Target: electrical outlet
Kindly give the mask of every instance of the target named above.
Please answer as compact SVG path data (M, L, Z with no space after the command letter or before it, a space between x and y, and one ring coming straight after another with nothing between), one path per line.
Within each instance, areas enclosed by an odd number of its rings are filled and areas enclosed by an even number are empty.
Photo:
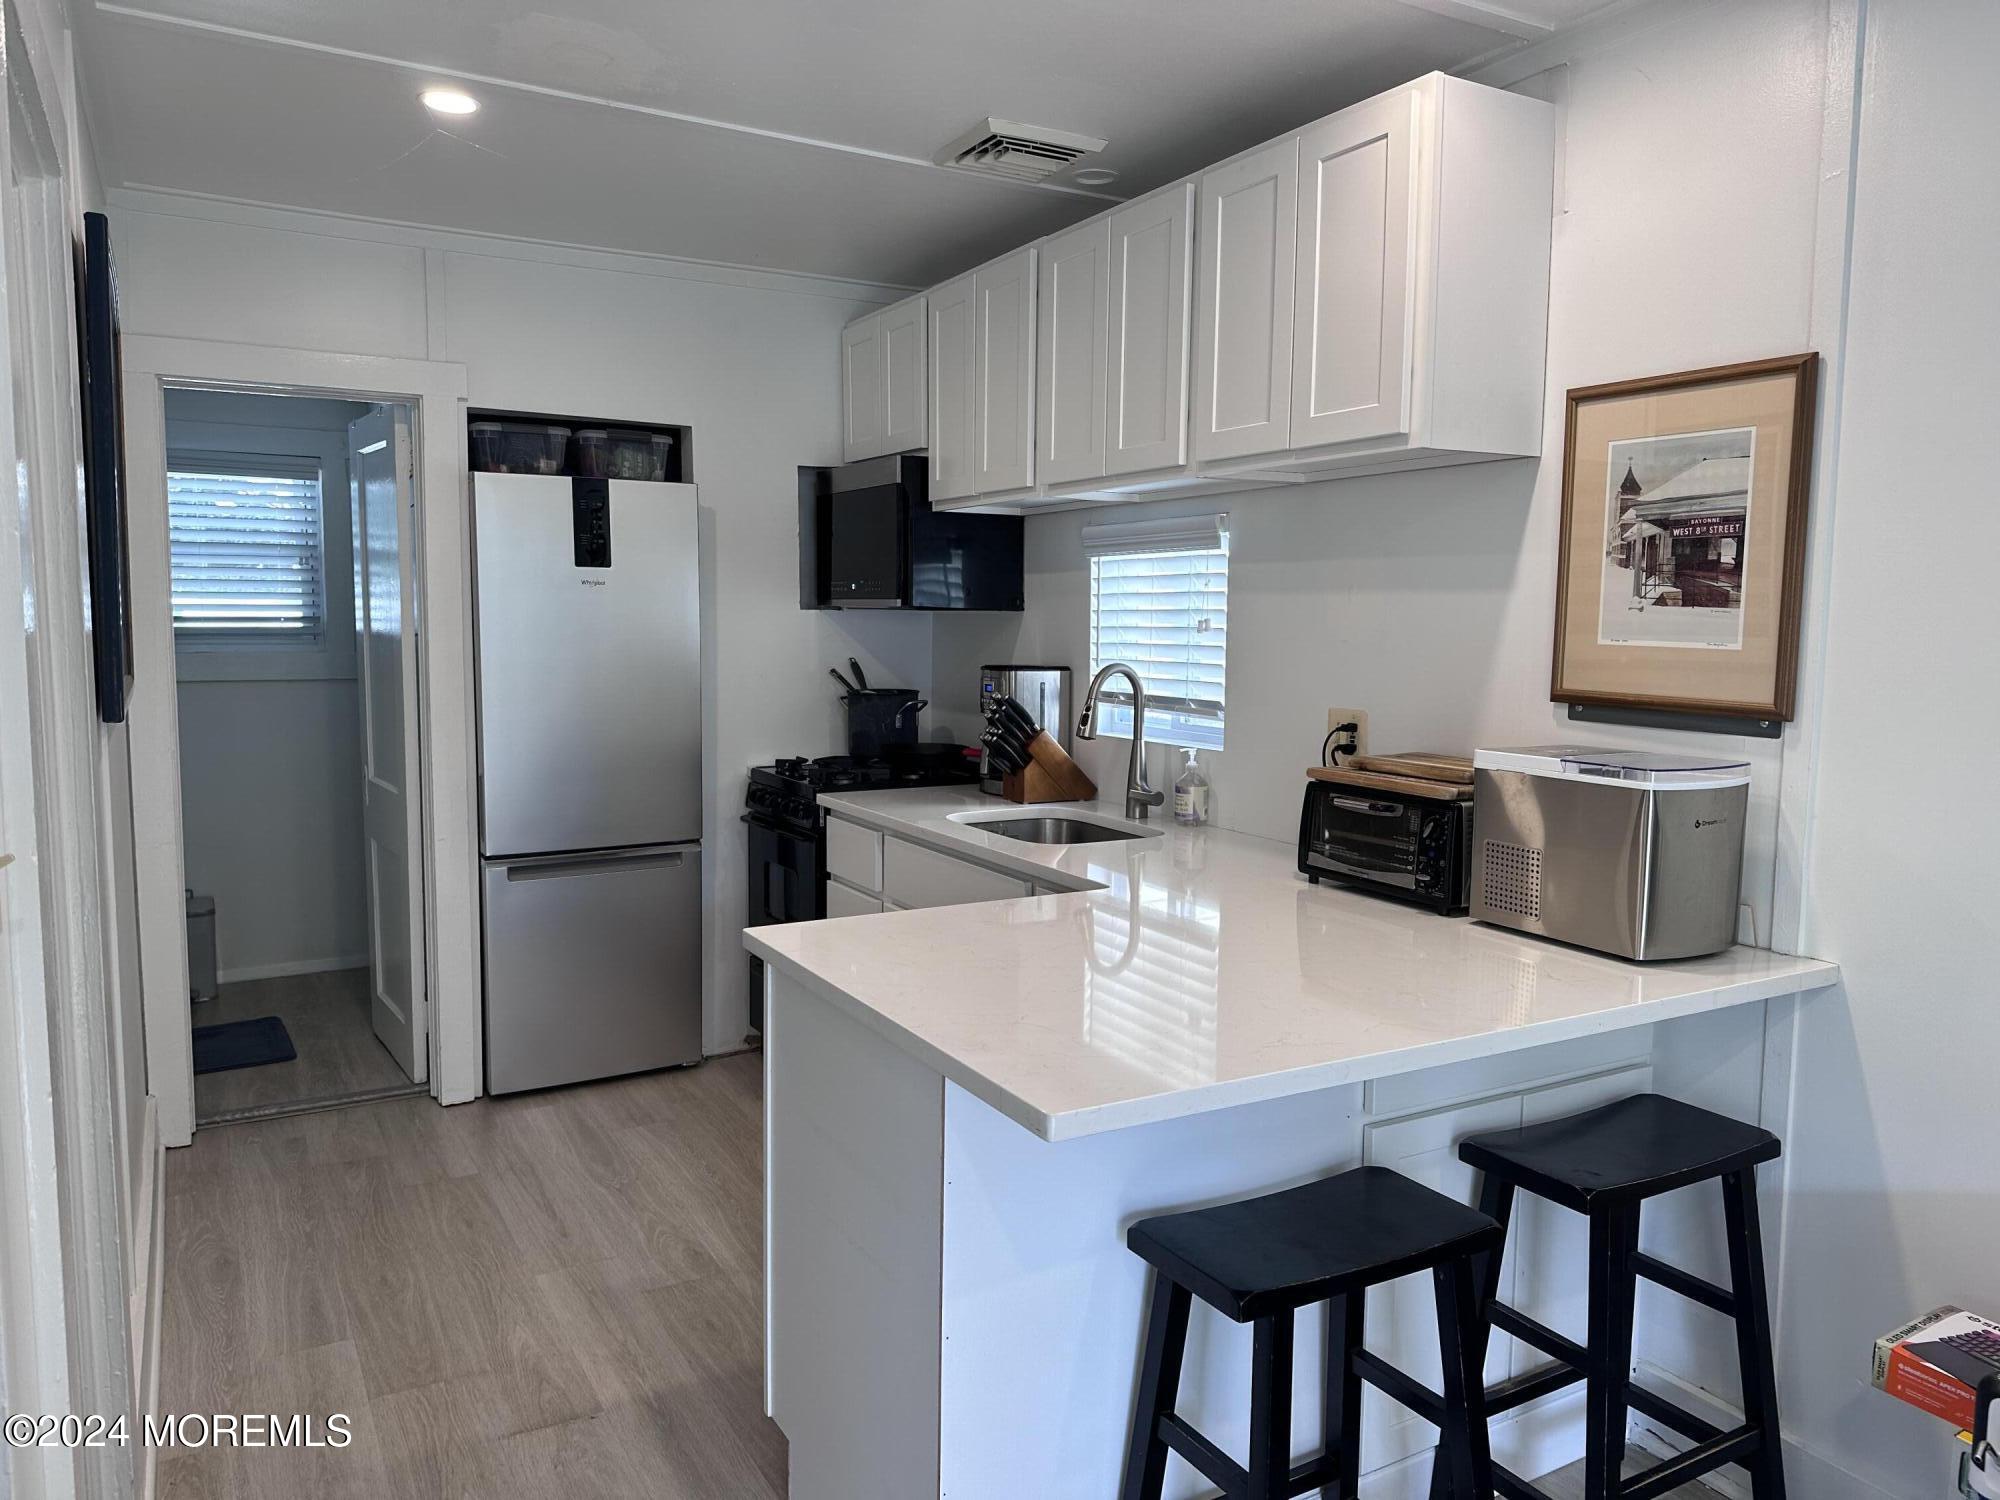
M1368 750L1368 716L1365 710L1335 707L1328 710L1327 726L1329 734L1343 724L1352 723L1357 727L1345 740L1348 752L1352 754L1366 754Z

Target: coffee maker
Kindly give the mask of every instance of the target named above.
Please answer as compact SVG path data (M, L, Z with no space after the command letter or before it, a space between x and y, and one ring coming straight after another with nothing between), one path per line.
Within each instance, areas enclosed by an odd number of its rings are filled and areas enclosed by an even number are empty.
M1073 729L1071 675L1069 667L1005 664L981 666L980 707L983 718L991 702L1000 697L1012 697L1066 751L1070 749ZM997 796L1002 790L1000 773L982 753L981 789Z

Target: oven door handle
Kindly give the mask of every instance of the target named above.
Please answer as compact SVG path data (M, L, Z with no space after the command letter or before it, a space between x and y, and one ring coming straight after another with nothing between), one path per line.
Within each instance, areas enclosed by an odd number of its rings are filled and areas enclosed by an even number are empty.
M1341 795L1334 795L1329 798L1335 807L1345 811L1373 817L1398 817L1405 810L1400 804L1354 798Z

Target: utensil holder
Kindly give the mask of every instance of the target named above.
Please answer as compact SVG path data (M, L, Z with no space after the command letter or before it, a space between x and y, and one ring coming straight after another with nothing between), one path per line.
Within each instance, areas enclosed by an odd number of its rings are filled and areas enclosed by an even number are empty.
M1018 804L1088 801L1094 800L1097 794L1096 784L1050 735L1043 731L1030 745L1031 760L1020 771L1007 773L1002 779L1002 796Z

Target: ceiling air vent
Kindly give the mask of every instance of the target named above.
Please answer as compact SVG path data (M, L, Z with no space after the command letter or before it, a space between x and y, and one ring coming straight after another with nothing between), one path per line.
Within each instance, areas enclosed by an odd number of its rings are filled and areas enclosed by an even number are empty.
M1075 133L989 117L952 143L936 156L936 163L1026 182L1039 182L1106 147L1106 141Z

